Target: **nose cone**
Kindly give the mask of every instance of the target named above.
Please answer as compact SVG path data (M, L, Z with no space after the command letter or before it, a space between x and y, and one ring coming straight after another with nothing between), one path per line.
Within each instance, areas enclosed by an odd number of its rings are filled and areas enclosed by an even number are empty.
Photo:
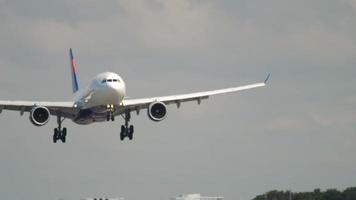
M98 97L102 103L103 104L112 104L117 105L121 103L124 98L126 94L126 87L124 82L122 78L118 75L114 73L110 72L104 72L106 73L99 74L96 78L94 84L98 89Z
M114 82L112 83L108 83L107 86L109 89L110 90L113 92L118 94L123 97L124 96L126 95L126 90L125 83L123 82Z
M110 105L111 104L117 105L121 103L124 98L126 94L126 90L125 83L122 80L118 81L108 82L106 85L107 89L107 99Z

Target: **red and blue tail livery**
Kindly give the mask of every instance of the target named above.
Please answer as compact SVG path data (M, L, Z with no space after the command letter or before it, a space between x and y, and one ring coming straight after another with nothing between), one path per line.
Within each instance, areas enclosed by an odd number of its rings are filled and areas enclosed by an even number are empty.
M73 93L77 92L79 90L79 86L77 76L77 71L76 62L75 64L73 53L71 47L69 51L71 69L72 81L72 87Z

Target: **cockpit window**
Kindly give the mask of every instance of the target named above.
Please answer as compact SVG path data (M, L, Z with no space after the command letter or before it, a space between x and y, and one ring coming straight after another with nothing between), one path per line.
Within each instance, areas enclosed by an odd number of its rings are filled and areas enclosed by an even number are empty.
M103 82L101 83L114 82L120 82L120 80L118 79L105 79L101 81Z

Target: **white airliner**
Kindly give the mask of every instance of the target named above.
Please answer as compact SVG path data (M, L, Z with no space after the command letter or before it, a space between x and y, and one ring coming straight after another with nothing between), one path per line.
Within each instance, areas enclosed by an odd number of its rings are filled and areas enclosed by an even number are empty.
M0 113L4 110L11 110L20 111L21 116L26 112L30 112L29 119L36 126L44 126L49 120L50 114L57 117L58 128L54 128L53 141L55 144L60 139L64 144L66 141L67 129L62 127L62 123L65 119L69 119L78 124L87 125L95 122L114 121L116 116L123 116L125 123L121 127L120 139L122 140L126 137L132 140L134 131L134 127L129 124L131 117L131 112L137 112L138 115L141 109L147 109L148 117L152 120L157 122L166 119L167 111L166 105L172 104L176 104L179 109L181 103L191 101L196 101L200 104L201 100L206 99L213 95L235 92L265 86L269 78L269 74L264 82L242 86L222 89L209 91L169 96L155 97L135 99L125 98L126 92L126 87L124 81L118 74L110 72L102 73L98 75L84 88L79 90L77 75L76 70L76 66L71 48L69 51L72 80L72 84L74 96L74 100L66 102L23 101L0 101Z

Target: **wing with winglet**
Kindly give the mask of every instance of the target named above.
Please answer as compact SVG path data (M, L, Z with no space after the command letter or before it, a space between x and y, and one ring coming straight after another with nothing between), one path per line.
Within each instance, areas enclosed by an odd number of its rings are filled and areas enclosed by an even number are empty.
M268 79L269 81L270 73L266 78L264 82L257 83L241 86L228 88L209 91L200 92L185 94L175 95L156 97L147 98L133 99L127 99L123 100L123 102L122 106L126 109L139 111L141 109L143 109L148 108L151 103L157 102L161 102L167 105L172 104L176 104L178 108L179 107L181 103L186 102L192 101L196 101L200 104L201 101L215 95L242 91L266 86Z

